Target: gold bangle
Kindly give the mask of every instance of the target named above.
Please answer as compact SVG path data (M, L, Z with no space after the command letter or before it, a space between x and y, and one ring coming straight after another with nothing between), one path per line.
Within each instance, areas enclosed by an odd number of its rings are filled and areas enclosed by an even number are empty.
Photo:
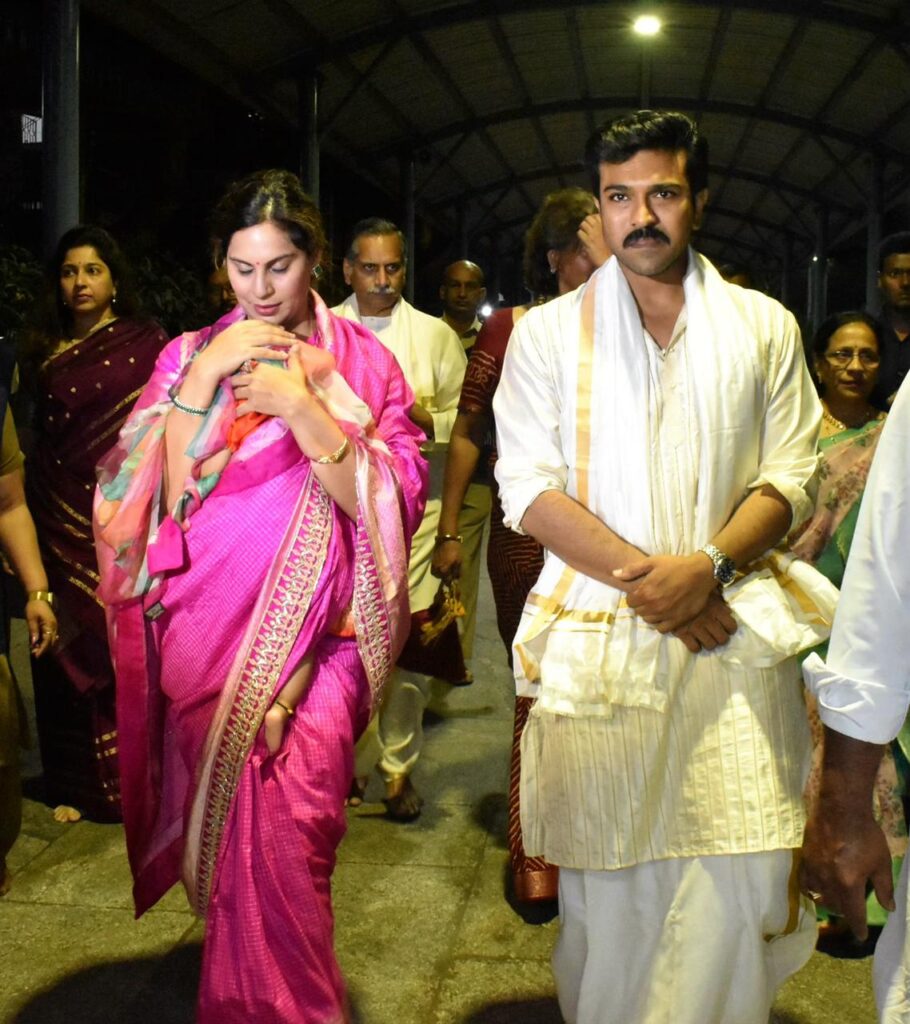
M27 602L39 600L47 603L53 611L56 606L56 598L54 594L47 590L36 590L27 592Z
M437 534L435 538L435 545L438 546L444 543L451 541L462 543L463 539L462 535L456 534L443 533L441 534Z
M273 703L274 705L279 707L286 713L289 718L294 717L295 711L279 700L277 698Z
M341 445L332 453L314 458L311 457L311 461L321 465L326 465L335 464L341 461L345 456L350 446L349 440L346 435Z

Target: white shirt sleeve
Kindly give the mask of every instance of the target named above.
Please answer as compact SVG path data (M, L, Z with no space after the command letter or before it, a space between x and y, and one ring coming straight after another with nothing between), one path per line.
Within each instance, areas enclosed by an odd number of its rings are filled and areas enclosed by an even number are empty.
M792 515L790 529L794 529L811 515L814 504L819 428L821 420L821 406L809 373L797 324L793 315L774 304L775 314L767 329L775 334L775 343L771 349L771 364L768 369L768 404L762 427L759 475L750 484L750 490L765 484L772 486L790 503Z
M900 391L878 442L849 556L825 665L816 654L805 661L804 674L807 685L818 699L821 721L831 728L853 738L874 743L889 742L900 730L910 705L910 385Z
M434 426L434 441L439 444L448 443L457 413L457 409L466 368L467 360L463 346L457 335L445 323L437 322L437 338L434 342L438 359L434 368L436 380L435 408L430 410Z
M522 534L520 523L527 509L543 491L553 489L565 491L568 477L567 463L561 444L560 421L561 406L559 388L553 370L547 326L541 307L529 311L518 323L512 333L505 355L502 374L493 401L498 457L494 474L499 485L506 526Z

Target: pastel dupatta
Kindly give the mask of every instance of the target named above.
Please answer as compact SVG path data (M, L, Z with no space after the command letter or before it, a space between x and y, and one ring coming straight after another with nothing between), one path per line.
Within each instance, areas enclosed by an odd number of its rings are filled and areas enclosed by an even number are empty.
M818 494L813 515L791 539L791 549L796 556L814 565L832 539L836 536L841 525L861 499L884 422L883 417L866 423L859 431L851 429L822 442ZM845 563L849 548L848 543L840 555Z
M247 437L222 474L200 478L199 466L222 447L236 414L229 382L224 382L190 449L195 468L170 515L161 514L165 419L171 406L170 389L181 381L195 353L243 315L238 309L207 330L181 336L168 346L116 449L100 465L95 524L102 578L101 595L107 604L121 706L125 820L138 914L157 900L181 872L195 910L205 914L214 883L221 844L239 779L257 739L264 713L291 673L328 635L350 632L375 700L388 676L407 629L407 544L421 513L424 470L418 450L419 433L406 416L412 398L393 360L363 327L332 316L314 294L318 343L334 355L348 416L339 422L354 448L358 513L356 525L339 512L324 492L283 421L270 418Z

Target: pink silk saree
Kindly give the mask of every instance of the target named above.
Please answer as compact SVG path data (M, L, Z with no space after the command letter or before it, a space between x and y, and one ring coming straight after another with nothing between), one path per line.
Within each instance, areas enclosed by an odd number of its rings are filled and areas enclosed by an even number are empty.
M418 446L423 437L406 416L413 398L392 355L362 326L333 317L315 295L318 329L311 342L327 349L368 416L339 421L355 449L358 521L350 521L324 493L283 420L269 419L250 434L217 479L192 477L171 515L160 517L164 422L171 403L169 389L181 380L194 353L243 314L237 309L209 329L176 338L166 349L115 450L100 464L95 529L117 679L124 817L138 916L182 877L193 907L207 919L198 1012L200 1022L333 1022L346 1020L344 985L333 953L330 881L337 846L345 831L344 801L353 771L353 746L408 631L407 548L423 510L426 471ZM269 756L259 726L275 695L306 656L315 658L310 684L275 757ZM198 464L221 447L234 415L232 391L226 381L190 449Z

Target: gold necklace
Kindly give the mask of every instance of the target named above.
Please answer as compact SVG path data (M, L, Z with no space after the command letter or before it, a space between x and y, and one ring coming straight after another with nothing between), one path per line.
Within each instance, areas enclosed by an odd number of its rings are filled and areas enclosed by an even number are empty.
M877 418L878 414L871 406L867 406L863 417L856 424L847 424L833 416L828 409L827 406L823 406L823 419L838 430L856 429L873 419Z
M78 344L85 341L93 335L119 318L116 314L100 321L95 325L82 337L66 339L62 340L52 354L52 357L58 356Z

